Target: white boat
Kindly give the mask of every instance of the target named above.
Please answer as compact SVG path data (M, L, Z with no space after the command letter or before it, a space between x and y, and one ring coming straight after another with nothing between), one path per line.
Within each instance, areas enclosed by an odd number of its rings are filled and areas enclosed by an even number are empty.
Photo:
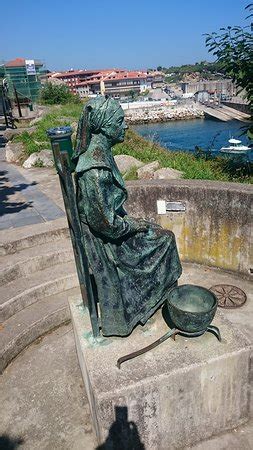
M236 139L232 138L228 141L230 145L226 147L222 147L220 150L221 153L224 153L230 155L241 155L246 156L244 155L249 155L252 150L252 148L246 145L243 145L241 140Z

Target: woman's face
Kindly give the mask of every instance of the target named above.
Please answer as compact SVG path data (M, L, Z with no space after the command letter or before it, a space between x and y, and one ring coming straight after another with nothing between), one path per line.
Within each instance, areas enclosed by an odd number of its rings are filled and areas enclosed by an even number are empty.
M124 113L122 109L123 108L119 108L114 115L110 124L107 125L104 129L104 131L107 137L111 140L113 144L119 143L124 141L125 133L126 129L128 128L125 122L124 117Z

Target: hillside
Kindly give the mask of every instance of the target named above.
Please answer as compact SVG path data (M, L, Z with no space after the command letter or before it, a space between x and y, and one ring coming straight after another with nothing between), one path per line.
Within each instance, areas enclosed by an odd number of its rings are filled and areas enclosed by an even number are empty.
M174 83L182 81L182 82L187 81L197 81L200 79L212 80L219 79L225 76L220 64L215 62L200 61L193 64L187 64L179 66L171 66L167 68L165 67L158 66L156 70L162 71L166 76L166 82Z

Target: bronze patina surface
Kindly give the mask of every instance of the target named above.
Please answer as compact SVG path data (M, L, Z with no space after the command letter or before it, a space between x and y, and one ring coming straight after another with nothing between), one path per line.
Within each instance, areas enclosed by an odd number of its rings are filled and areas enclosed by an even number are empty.
M153 349L162 343L170 337L175 338L176 334L181 334L187 337L199 337L207 331L213 333L219 341L221 341L221 337L219 329L216 326L210 325L216 312L218 304L217 299L211 291L201 286L191 285L188 284L175 287L169 291L167 301L163 308L163 316L166 322L171 329L159 339L147 346L132 353L120 357L117 361L117 367L120 369L122 363L141 355Z
M175 288L168 294L167 307L170 318L176 327L181 330L190 333L200 332L207 329L213 319L217 309L218 304L215 295L209 290L200 286L185 284Z
M86 104L79 120L76 149L72 159L75 164L77 196L77 204L82 230L82 241L92 273L93 281L93 288L96 293L100 308L102 333L106 336L113 335L125 336L131 332L137 323L145 323L158 307L163 304L171 287L181 275L181 266L177 250L174 234L153 223L129 217L124 208L124 204L127 198L127 193L124 182L112 155L112 146L119 142L123 142L126 128L123 110L116 100L100 96L93 99Z

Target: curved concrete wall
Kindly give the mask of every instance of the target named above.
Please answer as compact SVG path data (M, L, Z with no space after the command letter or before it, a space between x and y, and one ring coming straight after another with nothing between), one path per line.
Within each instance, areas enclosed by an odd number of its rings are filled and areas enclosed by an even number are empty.
M253 189L250 185L194 180L152 180L150 181L132 181L127 183L129 198L127 204L128 213L136 217L143 217L154 220L165 228L170 229L175 233L177 240L180 256L182 260L223 268L227 270L236 271L248 276L252 267L252 258L250 263L251 245L251 210ZM157 213L157 200L174 201L184 202L186 208L185 212L168 212L161 214Z

